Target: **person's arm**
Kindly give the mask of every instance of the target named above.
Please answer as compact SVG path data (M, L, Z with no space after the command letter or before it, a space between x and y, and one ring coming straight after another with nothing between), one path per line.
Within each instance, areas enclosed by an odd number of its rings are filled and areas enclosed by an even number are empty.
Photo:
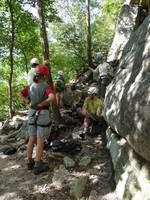
M94 72L94 69L90 67L88 67L89 70L93 72Z
M98 74L99 70L98 67L95 69L94 69L90 67L87 68L92 71L94 74Z
M46 99L40 103L39 102L38 107L48 106L50 102L53 102L54 100L54 93L53 95L52 90L50 86L47 86L45 93L47 97L47 99Z
M38 104L38 107L48 106L50 102L53 102L54 100L54 95L55 94L51 93L49 94L47 99Z
M113 67L108 64L107 68L108 70L108 75L112 77L113 79L114 75L114 72Z
M96 115L99 117L100 115L101 117L101 109L99 108L98 107Z
M21 93L20 95L21 97L26 104L29 104L30 103L30 99L29 101L28 97L21 96L23 95Z
M100 103L97 109L96 115L99 117L100 116L101 116L103 105L102 99L101 101L100 99Z
M30 102L29 98L28 97L28 87L26 87L19 92L19 93L21 97L26 104L29 104Z

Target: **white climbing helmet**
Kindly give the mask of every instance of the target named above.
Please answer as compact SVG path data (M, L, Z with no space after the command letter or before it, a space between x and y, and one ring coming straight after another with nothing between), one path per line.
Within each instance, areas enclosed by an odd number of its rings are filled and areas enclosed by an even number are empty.
M60 70L56 73L59 75L63 75L63 71L61 70Z
M88 90L88 94L98 94L98 91L96 87L90 87Z
M36 58L32 58L30 62L32 64L30 65L37 64L38 65L39 64L39 60Z

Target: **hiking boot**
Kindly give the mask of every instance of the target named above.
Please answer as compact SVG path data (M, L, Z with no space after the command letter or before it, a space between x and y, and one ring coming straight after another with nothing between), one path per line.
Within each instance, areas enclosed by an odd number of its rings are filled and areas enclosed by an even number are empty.
M42 161L36 161L35 164L33 171L34 174L37 175L43 172L45 172L49 170L49 168L48 163L46 163Z
M28 170L32 170L34 168L35 162L33 158L29 159L28 158L27 168Z

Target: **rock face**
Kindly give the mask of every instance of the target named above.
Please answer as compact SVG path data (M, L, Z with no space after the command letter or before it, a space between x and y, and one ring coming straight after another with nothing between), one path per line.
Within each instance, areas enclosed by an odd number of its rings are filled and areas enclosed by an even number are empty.
M149 14L142 24L132 36L126 45L123 52L119 68L116 74L116 76L108 87L106 94L104 110L106 120L115 131L122 137L126 138L131 147L139 154L144 158L150 161L150 130L149 126L150 122L150 63L150 16Z
M111 47L108 55L107 60L109 62L115 62L119 60L122 54L123 49L128 40L132 33L133 33L136 22L136 20L138 13L138 6L136 5L132 5L132 0L126 0L124 3L123 7L121 9L118 20L116 28L115 36Z
M119 199L126 200L132 199L133 200L149 200L150 198L150 189L149 178L150 176L149 163L150 162L146 161L136 154L133 150L128 144L126 140L122 138L119 139L109 128L107 131L107 135L108 143L107 148L109 148L115 172L116 190Z
M71 107L76 105L80 100L82 96L82 92L80 90L77 90L73 91L68 91L64 92L63 99L63 103L68 106Z

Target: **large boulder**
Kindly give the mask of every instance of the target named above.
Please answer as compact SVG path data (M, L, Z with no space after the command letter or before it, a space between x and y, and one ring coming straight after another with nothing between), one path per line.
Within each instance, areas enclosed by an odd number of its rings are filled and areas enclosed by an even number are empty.
M121 60L120 65L115 77L107 89L104 105L104 116L106 120L110 125L120 136L125 138L135 151L143 157L148 160L150 160L150 103L150 15L148 15L142 24L137 30L130 38L124 49Z
M107 59L108 62L115 62L120 60L122 53L123 49L127 42L134 30L136 23L136 21L138 13L138 5L134 4L133 6L132 1L133 0L125 0L120 12L117 23L116 28L115 34L112 45L109 51Z
M107 147L110 151L111 156L115 173L116 191L118 198L124 200L149 200L150 198L150 186L149 182L150 178L149 161L146 161L136 154L125 139L117 137L117 135L109 129L107 131L107 138L108 142Z
M66 106L72 107L76 105L81 100L82 96L82 92L79 90L71 91L67 90L69 91L64 92L63 98L62 101L63 99L63 104Z

